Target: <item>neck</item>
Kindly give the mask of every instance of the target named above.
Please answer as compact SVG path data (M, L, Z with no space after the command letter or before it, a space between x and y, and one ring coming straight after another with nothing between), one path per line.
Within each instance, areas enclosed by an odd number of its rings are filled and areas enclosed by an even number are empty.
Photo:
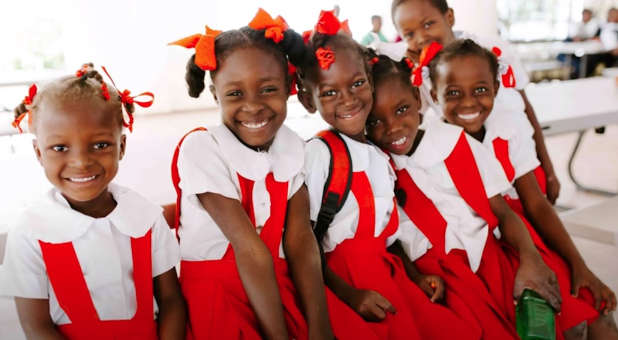
M407 156L411 156L416 150L420 144L421 141L424 135L424 130L418 130L418 131L415 137L414 142L410 150L407 154Z
M358 142L363 143L367 143L367 140L365 135L364 132L359 133L361 134L356 135L352 135L344 134L348 137Z
M113 211L117 204L113 197L111 193L107 189L97 197L89 201L82 202L73 200L63 194L63 195L67 200L72 209L77 211L85 215L95 218L100 218L106 216Z
M475 132L469 133L471 136L477 140L482 143L486 133L486 130L484 126L482 126L479 130Z

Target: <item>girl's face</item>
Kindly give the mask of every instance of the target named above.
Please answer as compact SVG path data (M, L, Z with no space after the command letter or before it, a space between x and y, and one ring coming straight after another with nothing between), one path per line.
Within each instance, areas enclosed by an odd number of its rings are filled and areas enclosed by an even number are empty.
M455 40L452 28L454 21L454 15L452 9L449 8L446 13L442 13L427 0L409 0L400 4L395 10L393 14L393 18L395 26L402 38L407 44L407 56L418 63L423 49L434 41L446 46Z
M359 141L365 141L364 131L366 120L373 104L372 88L366 71L364 59L355 51L351 51L347 49L341 49L335 52L335 61L327 71L319 67L317 74L317 80L310 90L312 97L312 101L324 120L335 129L349 137Z
M489 61L479 56L472 55L470 56L457 56L446 62L439 63L434 88L431 93L434 99L441 107L448 122L463 127L467 133L475 136L481 133L483 125L493 108L494 100L499 87L499 83L490 70Z
M386 79L382 80L375 90L375 100L373 108L367 122L367 132L370 140L383 149L385 149L394 154L400 155L409 154L413 146L420 122L420 102L414 95L410 88L403 85L400 80L394 79Z
M32 143L37 157L45 172L47 178L63 195L74 208L86 214L90 211L98 211L103 208L100 204L114 204L111 200L103 201L107 194L107 187L118 172L118 164L124 154L126 142L116 111L101 100L92 99L80 102L46 100L37 111L34 123L36 138Z
M275 56L257 48L250 47L236 50L226 57L218 70L214 80L214 89L210 88L221 108L223 122L243 144L255 149L267 149L271 144L276 134L286 117L287 110L288 88L285 71Z

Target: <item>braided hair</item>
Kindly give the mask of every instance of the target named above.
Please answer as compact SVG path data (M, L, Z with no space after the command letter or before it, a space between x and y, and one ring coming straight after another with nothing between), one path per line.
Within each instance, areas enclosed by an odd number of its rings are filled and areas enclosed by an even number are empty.
M450 44L436 55L429 64L430 77L433 85L435 88L438 77L438 65L443 62L447 62L457 57L470 56L477 56L487 60L494 80L498 78L499 64L496 56L490 51L482 47L472 40L470 39L460 39Z

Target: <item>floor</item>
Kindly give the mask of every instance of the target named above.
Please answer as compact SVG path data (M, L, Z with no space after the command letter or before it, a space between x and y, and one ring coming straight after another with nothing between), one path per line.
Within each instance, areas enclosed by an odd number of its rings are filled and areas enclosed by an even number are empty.
M172 202L175 198L169 174L169 166L174 147L183 133L196 126L212 126L219 123L217 112L185 112L173 114L137 117L133 134L128 135L127 153L122 163L116 182L132 188L160 204ZM0 196L0 233L6 232L9 224L21 207L34 196L50 187L33 155L29 135L8 137L0 137L0 165L3 175L0 179L0 186L3 190ZM586 134L574 168L576 176L585 184L618 192L618 126L608 127L604 135ZM561 194L558 203L560 207L580 209L604 201L607 197L578 192L569 179L566 170L569 155L576 138L575 134L548 137L546 142L562 185ZM618 267L615 263L618 258L618 247L580 237L573 238L592 270L614 290L618 292ZM318 116L306 114L298 103L290 103L287 124L305 138L326 127ZM13 301L0 297L0 339L23 339Z

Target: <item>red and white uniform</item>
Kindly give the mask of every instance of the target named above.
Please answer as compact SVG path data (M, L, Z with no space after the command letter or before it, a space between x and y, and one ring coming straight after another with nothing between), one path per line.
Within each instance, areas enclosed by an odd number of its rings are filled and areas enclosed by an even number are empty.
M516 112L499 113L494 110L489 116L484 125L486 130L483 144L496 158L500 163L507 178L513 185L517 179L531 172L535 174L542 190L544 190L544 176L536 155L535 143L532 136L534 132L526 117ZM561 326L564 331L584 321L593 322L598 315L594 308L594 300L591 293L588 289L582 289L579 295L582 298L574 298L571 294L571 275L570 268L560 255L548 248L544 241L527 219L524 209L515 189L511 188L504 197L511 207L522 219L526 225L532 239L547 265L556 273L560 287L562 299L562 308L559 317Z
M57 190L53 189L23 213L9 235L0 283L0 295L37 299L49 299L50 315L60 332L70 339L107 339L119 336L125 339L157 339L155 318L157 310L152 288L152 279L173 268L179 261L179 250L178 245L162 215L162 209L129 189L110 184L109 189L117 203L116 207L107 217L93 218L71 209L67 201Z
M286 216L287 202L305 182L302 172L304 148L304 143L294 132L282 125L267 153L255 151L242 144L226 126L222 125L209 130L190 133L181 144L177 164L180 179L179 186L182 190L180 223L181 275L181 286L189 308L190 336L198 339L213 338L238 339L260 339L259 324L241 282L230 243L197 198L197 194L210 192L240 201L261 239L271 251L288 329L290 336L299 339L307 339L307 326L298 304L295 288L289 276L282 246L282 237Z
M450 310L438 304L432 304L427 297L407 276L400 259L386 250L399 236L398 215L393 192L395 175L386 155L374 145L361 143L341 135L349 151L352 165L352 179L350 192L341 209L335 216L322 241L327 266L354 288L375 290L391 302L397 310L397 314L388 314L383 322L366 322L359 318L353 319L349 317L349 309L333 294L327 294L329 310L336 337L343 338L341 328L357 332L361 338L395 339L447 338L452 337L478 339L479 335ZM306 182L310 198L310 216L313 221L317 220L325 184L329 173L330 153L325 143L314 138L306 145L305 160Z

